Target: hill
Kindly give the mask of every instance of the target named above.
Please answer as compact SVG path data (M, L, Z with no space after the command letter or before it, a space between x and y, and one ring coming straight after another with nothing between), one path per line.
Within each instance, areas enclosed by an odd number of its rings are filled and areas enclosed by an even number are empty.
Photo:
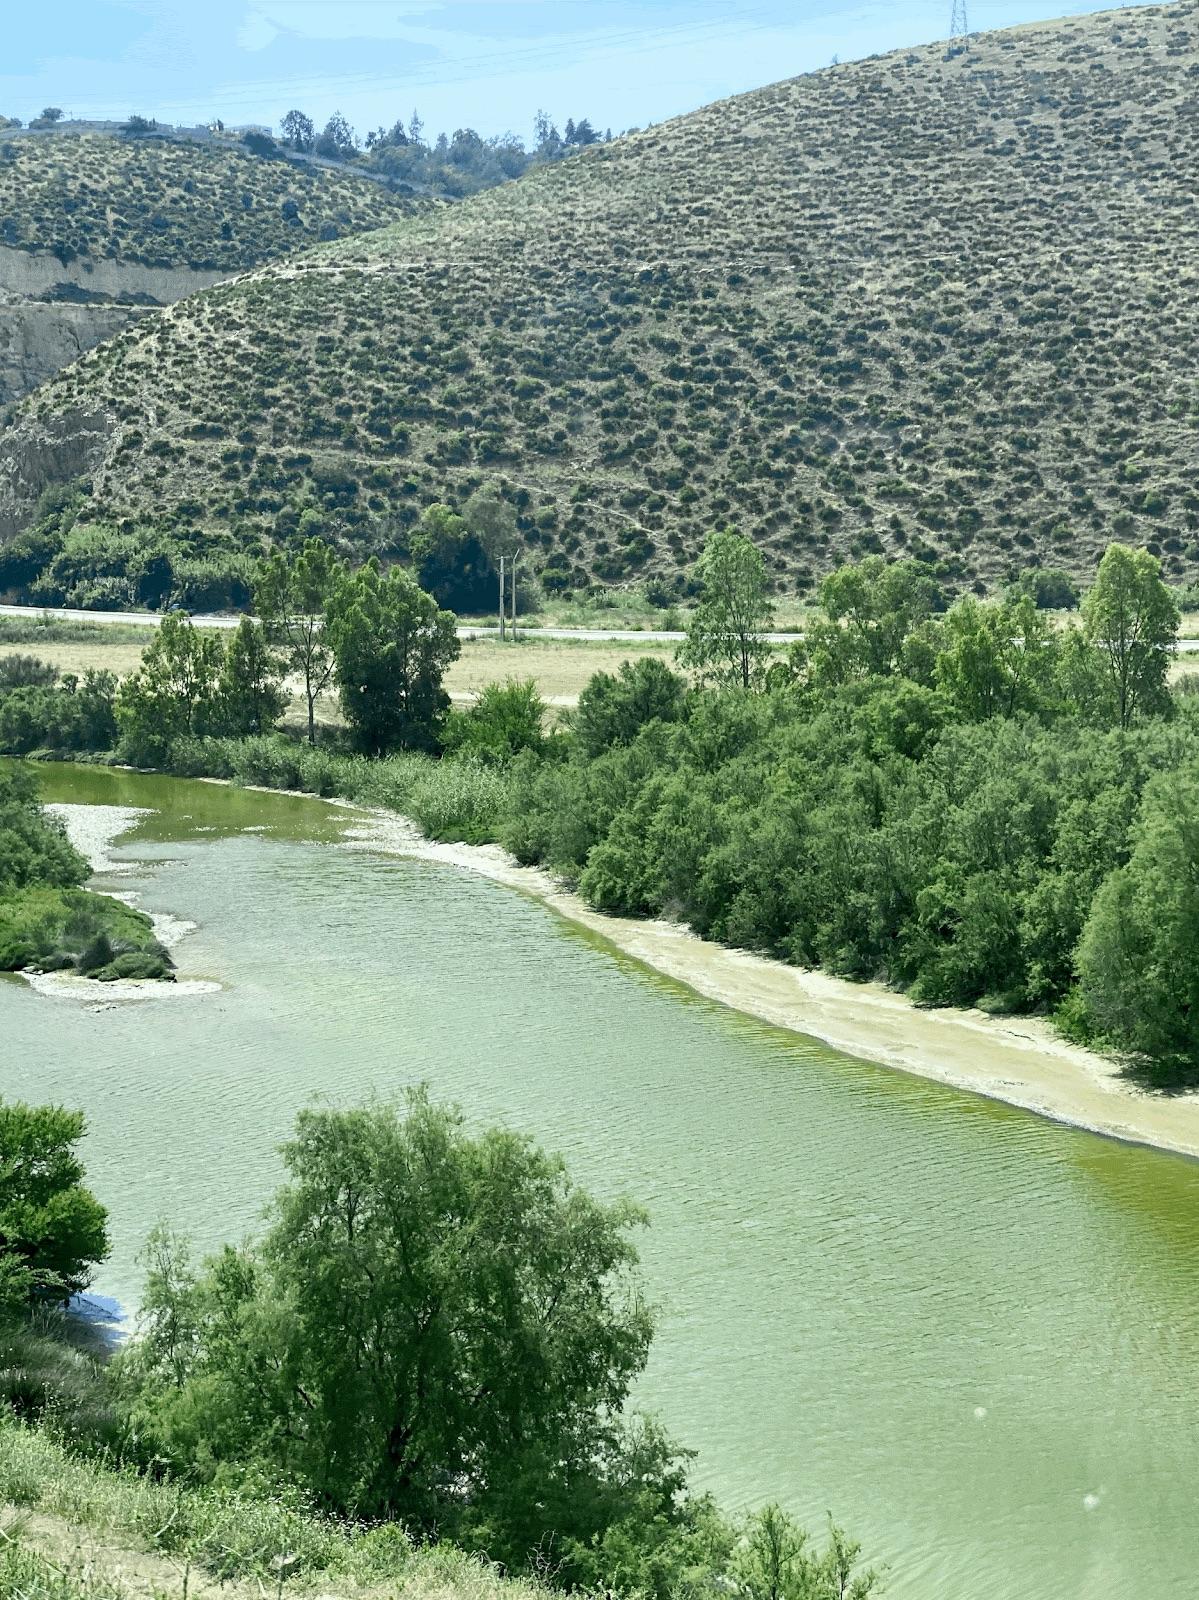
M325 240L380 227L414 208L379 184L344 174L260 158L235 145L58 132L0 135L0 404L23 394L88 348L117 332L149 307L166 304L246 269Z
M1035 561L1087 574L1111 537L1148 542L1174 579L1199 573L1199 498L1193 480L1199 409L1191 362L1199 330L1193 173L1199 163L1199 31L1194 0L976 36L956 54L939 45L837 67L750 93L578 155L463 203L266 267L147 318L69 368L25 403L0 445L0 538L24 526L48 481L86 474L92 489L83 520L169 525L188 538L250 544L294 532L300 516L357 549L400 551L421 506L497 476L518 505L527 544L551 589L648 577L677 588L710 526L733 521L762 544L782 589L803 589L836 562L874 550L924 556L951 586L988 585Z

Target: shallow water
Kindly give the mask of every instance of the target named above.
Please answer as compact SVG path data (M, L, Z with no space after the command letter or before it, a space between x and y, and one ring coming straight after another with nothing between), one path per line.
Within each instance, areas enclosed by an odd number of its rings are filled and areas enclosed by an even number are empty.
M40 772L46 799L151 808L113 850L144 907L197 923L177 951L182 976L218 979L219 993L100 1007L34 994L20 979L0 980L0 1095L52 1097L87 1109L89 1179L111 1209L114 1250L95 1287L135 1304L138 1242L164 1216L208 1245L252 1231L280 1172L274 1147L312 1096L344 1104L423 1080L479 1123L503 1119L564 1152L575 1174L602 1194L631 1193L653 1216L642 1244L646 1278L663 1320L641 1396L699 1456L694 1478L734 1506L779 1497L818 1527L827 1508L893 1570L887 1593L902 1600L1192 1600L1199 1557L1192 1482L1199 1464L1199 1164L1101 1140L938 1085L858 1062L695 998L513 892L446 866L381 858L346 846L347 813L310 801L105 770L49 766Z

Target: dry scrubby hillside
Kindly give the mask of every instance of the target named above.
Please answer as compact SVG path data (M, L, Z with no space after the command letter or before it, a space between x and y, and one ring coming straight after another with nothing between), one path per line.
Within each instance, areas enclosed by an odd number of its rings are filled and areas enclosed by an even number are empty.
M284 161L263 159L236 147L144 137L46 133L0 136L0 245L53 255L65 266L80 258L233 273L285 255L313 243L384 226L413 208L378 184L334 171L293 167Z
M360 547L399 548L421 504L498 475L519 501L525 534L552 587L682 571L712 524L733 520L763 544L783 586L804 586L837 559L878 549L927 555L952 582L992 582L1033 559L1086 572L1111 536L1149 542L1173 577L1199 572L1199 499L1193 479L1199 412L1195 173L1199 165L1199 17L1190 1L978 36L956 57L939 45L828 70L720 103L444 210L262 270L153 317L75 365L28 402L0 452L0 526L18 527L49 471L88 470L95 488L91 517L165 517L181 527L288 533L305 503Z
M166 304L235 273L310 245L382 226L416 208L374 183L326 170L300 170L228 146L83 134L0 134L0 404L20 396L151 307Z

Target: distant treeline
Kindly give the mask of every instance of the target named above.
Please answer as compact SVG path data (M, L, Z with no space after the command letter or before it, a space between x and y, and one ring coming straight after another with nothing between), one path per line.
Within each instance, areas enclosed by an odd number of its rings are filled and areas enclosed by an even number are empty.
M567 118L561 130L544 110L535 115L531 145L511 132L485 138L470 126L429 136L418 113L367 132L363 140L341 112L335 112L322 127L298 107L282 116L278 138L260 127L227 131L219 121L211 126L215 134L236 134L249 152L264 157L313 157L354 167L397 188L430 189L460 198L522 175L532 166L555 161L588 146L613 139L612 129L598 130L588 118ZM132 139L174 134L178 132L136 112L119 125L119 132ZM63 121L63 110L50 106L28 124L32 131L51 129ZM0 131L20 128L20 119L0 116Z

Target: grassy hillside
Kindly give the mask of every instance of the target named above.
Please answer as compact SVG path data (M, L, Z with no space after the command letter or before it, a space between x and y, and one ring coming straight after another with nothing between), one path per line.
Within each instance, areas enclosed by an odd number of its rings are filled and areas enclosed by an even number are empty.
M733 521L762 544L783 590L803 589L835 562L873 550L924 555L952 585L991 584L1034 560L1087 574L1110 537L1149 543L1172 579L1199 573L1199 495L1193 482L1199 395L1192 367L1199 330L1193 173L1199 160L1199 19L1191 0L979 36L952 57L942 45L845 65L739 97L584 154L452 207L278 264L147 318L31 396L0 446L0 537L23 525L48 477L87 472L94 492L84 517L166 522L192 538L290 534L300 513L361 549L399 550L422 505L499 476L518 503L529 549L552 589L649 577L678 582L711 525Z
M0 137L0 245L55 255L64 266L80 258L131 263L154 267L234 272L289 253L318 241L378 228L413 208L378 184L331 171L295 168L282 161L262 159L237 148L148 138L50 133Z
M532 1600L549 1592L530 1581L503 1578L497 1570L449 1545L413 1547L396 1527L358 1530L306 1511L295 1498L257 1499L140 1478L74 1456L44 1434L22 1428L5 1419L0 1425L0 1595L19 1600L187 1600L188 1596L224 1595L227 1600L260 1600L263 1594L355 1595L364 1600L402 1595L414 1600Z

